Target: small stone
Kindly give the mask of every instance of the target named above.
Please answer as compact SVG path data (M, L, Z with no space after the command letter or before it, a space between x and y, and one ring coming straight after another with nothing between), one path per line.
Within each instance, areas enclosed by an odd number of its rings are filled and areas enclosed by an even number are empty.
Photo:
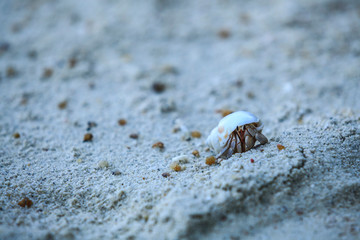
M18 205L22 207L26 207L30 208L33 204L33 202L28 198L26 197L24 198L20 201L19 201Z
M43 72L42 78L44 79L49 78L53 75L53 69L49 68L45 68Z
M124 119L119 119L118 122L119 125L122 126L126 125L127 123L128 122Z
M286 149L285 148L283 145L279 144L277 144L277 147L279 151Z
M227 29L221 29L218 33L218 35L219 37L224 39L229 38L231 34L229 30Z
M18 75L18 72L13 66L9 66L6 71L6 76L10 78L13 77L14 77Z
M20 134L17 132L13 134L13 137L17 139L20 138Z
M198 131L192 131L191 134L192 137L195 138L200 138L201 137L201 133Z
M92 141L93 137L94 136L90 133L88 133L84 135L84 139L83 142L88 142Z
M118 169L117 169L113 171L112 174L113 175L117 176L122 174L121 173Z
M164 172L166 173L162 173L162 176L166 178L170 176L170 173Z
M99 162L98 165L100 168L108 168L109 166L109 165L108 161L104 160L103 160Z
M254 93L249 91L249 92L246 93L246 94L249 99L254 99L255 98L255 94Z
M65 100L63 101L58 104L58 108L62 110L66 108L67 106L67 101Z
M212 165L216 163L216 158L213 156L209 156L208 158L207 156L205 163L208 165Z
M83 160L80 158L78 160L77 158L77 163L82 163Z
M243 80L242 79L238 79L235 83L235 86L239 88L241 88L243 85Z
M174 163L170 165L170 168L175 171L178 172L182 170L182 168L179 164L175 163Z
M191 153L196 157L200 157L200 155L198 150L195 150Z
M69 68L74 68L75 67L77 63L77 59L74 57L72 58L70 58L68 62Z
M153 144L152 147L153 148L159 148L161 150L165 149L164 148L164 144L161 142L157 142Z
M234 112L234 111L227 109L222 109L218 110L215 112L219 113L224 117Z
M166 89L166 85L164 83L158 82L154 82L152 86L152 89L157 93L161 93L165 91Z
M254 159L250 159L251 163L254 163Z
M139 135L138 137L138 134L133 134L135 133L129 135L129 137L133 139L138 139Z

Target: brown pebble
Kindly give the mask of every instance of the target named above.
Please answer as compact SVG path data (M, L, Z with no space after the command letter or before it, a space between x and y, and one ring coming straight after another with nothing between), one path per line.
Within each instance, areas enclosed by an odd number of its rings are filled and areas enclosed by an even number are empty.
M198 150L195 150L191 153L196 157L200 157L200 155Z
M277 147L280 152L282 150L286 148L282 145L280 144L279 144L277 144Z
M304 211L300 209L296 209L296 213L299 217L300 216L304 214Z
M86 133L84 136L84 138L83 142L88 142L92 141L93 137L94 136L90 133Z
M18 71L12 66L9 66L6 71L6 76L9 77L14 77L18 75Z
M124 119L119 119L118 122L119 125L122 126L126 125L127 123L128 122Z
M229 38L231 34L229 30L227 29L221 29L218 33L218 35L219 37L224 39Z
M49 68L45 68L43 71L43 72L42 78L46 79L44 78L50 78L53 74L53 69Z
M179 132L181 129L178 127L176 127L172 129L172 132L175 133Z
M192 131L191 134L192 137L195 138L200 138L201 137L201 133L198 131Z
M18 205L22 207L26 207L30 208L33 204L33 202L28 198L27 197L23 198L20 202L19 200Z
M152 147L153 148L158 148L162 150L163 148L164 150L164 144L161 142L157 142L153 144Z
M20 134L17 132L13 134L13 137L17 139L20 138Z
M138 137L138 134L133 134L135 133L129 135L129 137L133 139L138 139L139 135Z
M77 63L77 59L73 57L74 58L70 58L68 62L69 68L74 68L75 67Z
M212 165L216 163L216 158L213 156L209 156L208 158L207 156L205 163L208 165Z
M66 108L67 106L67 101L65 100L63 101L58 104L58 108L61 109L61 110Z
M166 178L170 176L170 174L166 172L161 174L163 175L162 176Z
M234 111L227 109L220 109L215 112L219 113L224 117L234 112Z
M157 93L161 93L165 91L166 87L167 86L163 83L159 82L154 82L152 86L153 90Z
M249 99L254 99L255 98L255 94L252 92L247 92L247 94L246 94Z
M177 164L172 165L171 167L174 171L178 172L182 170L181 166Z

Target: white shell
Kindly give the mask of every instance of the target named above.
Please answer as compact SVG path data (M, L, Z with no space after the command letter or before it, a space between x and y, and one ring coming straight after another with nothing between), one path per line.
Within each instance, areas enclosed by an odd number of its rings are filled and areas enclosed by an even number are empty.
M221 119L218 125L211 132L209 136L206 141L210 148L211 148L217 153L221 152L228 139L230 134L239 126L242 126L248 124L254 123L258 123L259 127L258 126L256 130L261 131L263 127L261 123L260 119L251 113L244 111L238 111L228 115Z

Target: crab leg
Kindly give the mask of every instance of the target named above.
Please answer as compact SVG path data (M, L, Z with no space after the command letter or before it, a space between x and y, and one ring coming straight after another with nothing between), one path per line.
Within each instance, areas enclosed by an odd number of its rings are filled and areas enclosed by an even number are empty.
M234 136L232 135L231 135L224 146L224 147L220 153L218 154L216 158L220 158L229 150L231 146L231 142L232 142ZM226 156L228 155L227 153Z
M245 146L245 141L244 130L242 130L238 128L236 131L235 131L238 136L240 140L241 146L241 152L245 152L246 151Z
M258 132L257 132L255 136L256 140L258 140L262 145L267 143L268 141L268 139L262 134Z

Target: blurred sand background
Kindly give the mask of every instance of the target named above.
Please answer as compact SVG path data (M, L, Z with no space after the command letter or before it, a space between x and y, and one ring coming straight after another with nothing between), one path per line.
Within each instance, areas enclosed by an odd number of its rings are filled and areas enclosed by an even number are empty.
M300 1L276 0L224 0L212 1L130 0L44 1L0 0L0 239L328 239L360 239L360 2L356 0L304 0ZM213 154L205 144L206 137L222 117L218 110L248 110L260 117L265 125L263 132L269 139L269 143L210 166L204 160ZM153 144L162 141L165 149L152 148ZM177 172L169 167L176 162L182 169ZM92 133L92 141L83 142L86 133ZM201 132L201 138L191 137L191 131ZM119 119L126 119L126 125L119 125ZM192 155L193 150L199 151L199 157ZM285 146L280 152L278 144Z

